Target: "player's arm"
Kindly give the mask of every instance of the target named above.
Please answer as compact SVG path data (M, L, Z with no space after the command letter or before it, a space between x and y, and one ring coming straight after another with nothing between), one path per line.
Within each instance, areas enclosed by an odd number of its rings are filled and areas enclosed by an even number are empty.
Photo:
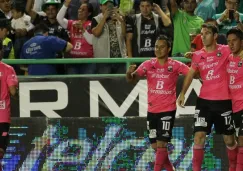
M32 7L34 3L34 0L27 0L26 4L26 8L25 9L27 13L31 18L31 21L34 21L37 15L36 11L33 10Z
M180 107L184 107L185 95L185 94L187 91L194 77L196 76L197 72L197 71L192 68L191 67L188 73L185 77L183 84L183 86L178 99L177 102Z
M137 65L130 65L126 73L126 78L127 82L131 83L135 83L139 81L140 77L136 71L135 72L136 66Z
M13 98L18 99L19 95L18 97L18 91L17 86L11 86L10 85L9 90L10 93Z
M176 0L170 0L171 8L171 12L173 17L174 16L178 10L178 6L176 2Z

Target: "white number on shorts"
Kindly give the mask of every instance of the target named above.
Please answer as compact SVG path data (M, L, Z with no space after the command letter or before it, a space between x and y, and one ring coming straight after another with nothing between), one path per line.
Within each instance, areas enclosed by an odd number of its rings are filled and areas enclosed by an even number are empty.
M224 117L225 119L225 123L226 125L230 125L231 121L231 116L226 116Z
M170 130L170 122L164 121L162 121L162 130Z
M206 76L206 79L209 80L211 79L214 73L214 70L209 70Z
M232 74L230 77L230 84L234 84L235 82L235 78Z
M164 82L162 81L157 81L156 89L163 89Z

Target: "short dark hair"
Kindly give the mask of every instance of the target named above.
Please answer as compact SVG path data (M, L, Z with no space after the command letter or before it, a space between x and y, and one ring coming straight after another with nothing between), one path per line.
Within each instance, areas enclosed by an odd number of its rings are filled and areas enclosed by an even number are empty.
M171 40L165 35L159 35L157 39L158 42L158 40L162 40L166 41L168 47L170 48L172 44Z
M214 34L218 33L219 31L217 26L210 24L205 23L200 27L210 29L213 33Z
M21 12L23 15L25 12L25 7L24 3L16 2L14 2L11 7L12 10L16 10L17 12Z
M5 29L10 30L11 24L9 19L2 18L4 19L0 19L0 29L7 28Z
M34 30L34 33L37 34L43 34L50 31L49 30L49 29L47 25L43 23L41 23L37 25L36 26Z
M153 4L153 0L140 0L140 5L142 1L143 2L147 2L151 4L152 6Z
M239 29L235 27L235 28L230 29L227 33L227 37L231 34L233 34L240 38L240 40L243 40L243 32Z

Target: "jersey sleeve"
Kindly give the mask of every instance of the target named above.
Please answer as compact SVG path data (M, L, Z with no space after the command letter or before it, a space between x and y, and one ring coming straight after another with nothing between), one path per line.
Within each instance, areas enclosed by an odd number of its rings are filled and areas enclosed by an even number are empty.
M67 45L67 42L66 41L59 38L53 36L49 36L48 40L47 38L47 44L45 45L49 45L52 49L54 52L59 52L64 51Z
M189 71L189 67L183 63L182 62L178 62L179 67L178 70L178 74L181 74L186 75Z
M18 84L18 80L15 72L13 68L11 67L10 67L8 72L7 79L7 83L8 87L13 86L17 86Z
M127 17L126 20L126 32L129 33L134 33L134 22L135 22L133 18L131 17Z
M140 76L146 76L147 75L147 71L148 71L150 65L150 61L148 60L144 62L137 68L136 73Z

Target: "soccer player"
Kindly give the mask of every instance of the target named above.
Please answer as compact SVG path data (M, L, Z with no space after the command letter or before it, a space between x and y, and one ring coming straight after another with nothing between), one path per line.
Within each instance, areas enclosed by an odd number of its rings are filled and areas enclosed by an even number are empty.
M193 158L192 164L193 168L193 171L201 171L201 168L204 156L204 147L206 135L210 133L213 123L217 134L222 134L227 147L227 151L229 162L229 171L232 171L236 169L237 152L237 145L236 141L234 137L234 128L232 122L232 107L228 88L226 67L229 55L231 54L229 47L226 45L220 45L216 43L218 34L218 29L216 26L208 24L202 24L201 34L204 46L204 48L200 50L193 53L192 61L192 65L189 72L186 77L184 81L182 89L180 95L178 99L178 105L184 108L185 94L191 83L194 76L199 73L202 80L202 85L199 96L197 100L196 108L194 118L194 135Z
M131 65L126 73L126 77L128 82L134 82L141 78L146 77L148 86L148 104L147 127L148 129L150 142L152 147L156 152L156 157L155 162L154 171L161 171L163 166L167 171L173 171L174 168L170 161L168 157L167 147L167 143L171 141L172 130L174 123L176 111L176 85L177 79L180 74L186 75L190 69L186 65L178 61L168 58L169 53L171 49L171 41L165 36L159 36L155 44L155 52L156 58L153 58L144 62L136 69L136 65Z
M242 97L243 89L243 68L242 61L243 63L243 58L240 57L240 54L243 53L243 32L237 28L233 28L227 32L227 38L228 44L232 53L229 57L229 61L227 67L227 71L229 79L228 83L231 97L232 100L233 116L234 123L238 138L238 149L237 162L236 171L243 171L243 95Z
M17 92L17 88L18 82L14 69L10 66L1 62L0 63L0 159L3 159L3 157L7 147L9 138L10 118L10 95L15 96L16 96ZM2 59L3 55L3 51L2 42L0 42L0 60ZM0 166L0 171L2 170L1 165Z

